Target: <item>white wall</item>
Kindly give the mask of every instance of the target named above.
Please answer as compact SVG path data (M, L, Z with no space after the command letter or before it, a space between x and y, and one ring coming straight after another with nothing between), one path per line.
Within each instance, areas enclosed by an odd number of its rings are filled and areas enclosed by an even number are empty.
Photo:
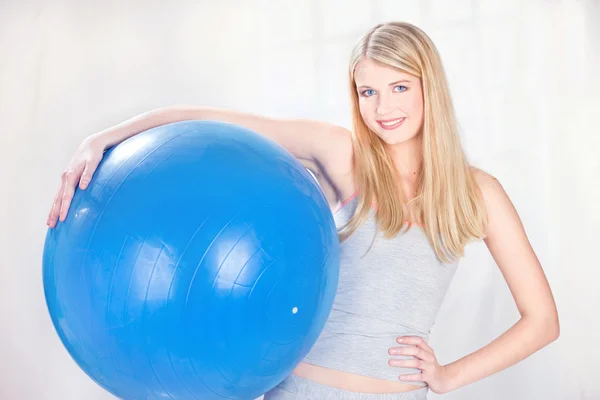
M522 1L470 0L336 0L106 1L56 0L52 2L0 0L0 147L4 152L0 160L0 273L0 400L107 399L112 398L80 372L61 345L47 315L42 292L40 262L47 213L62 170L79 142L87 135L154 107L179 103L219 105L272 115L322 118L350 127L345 73L350 47L362 32L381 20L405 20L422 26L438 46L446 66L468 154L473 163L498 177L517 207L555 293L562 322L561 339L513 368L440 398L449 399L600 399L600 356L596 340L600 334L598 284L600 263L596 257L600 225L600 131L590 113L600 110L600 5L599 1L539 0ZM504 281L483 244L471 245L448 295L433 332L432 343L442 363L450 362L486 344L514 323L518 315Z

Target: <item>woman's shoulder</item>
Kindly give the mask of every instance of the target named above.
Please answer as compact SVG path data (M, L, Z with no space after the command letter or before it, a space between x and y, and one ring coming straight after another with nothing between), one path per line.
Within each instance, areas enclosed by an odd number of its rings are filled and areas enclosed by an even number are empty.
M354 150L351 131L342 126L332 124L328 124L328 140L322 142L326 148L321 149L322 158L317 161L320 174L319 180L323 187L330 202L334 203L342 201L353 194L356 190L353 170Z
M479 168L470 165L471 174L473 178L479 189L484 197L488 196L498 189L498 187L501 187L500 183L496 177L485 171Z
M495 221L503 220L504 222L510 219L517 220L518 218L516 211L508 195L503 186L496 177L480 169L472 167L471 169L474 180L478 186L488 219L486 229L486 237L490 229L490 225L493 225Z

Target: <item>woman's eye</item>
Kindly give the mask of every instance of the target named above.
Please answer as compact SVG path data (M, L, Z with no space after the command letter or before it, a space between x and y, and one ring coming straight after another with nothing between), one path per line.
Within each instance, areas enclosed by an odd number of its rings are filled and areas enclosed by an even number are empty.
M363 96L368 97L372 95L372 93L370 93L375 91L371 89L366 89L368 90L364 90L362 93Z
M361 95L364 97L369 97L375 94L375 91L372 89L367 89L363 91L362 90ZM399 85L394 87L394 89L396 89L400 88L399 91L399 92L403 92L409 89L407 87L402 85Z

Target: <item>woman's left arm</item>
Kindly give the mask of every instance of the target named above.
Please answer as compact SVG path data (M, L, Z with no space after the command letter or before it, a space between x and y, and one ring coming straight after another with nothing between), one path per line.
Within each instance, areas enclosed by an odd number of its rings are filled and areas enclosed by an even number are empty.
M445 371L448 377L449 389L453 390L498 372L515 364L556 340L559 336L559 325L558 314L551 290L541 265L529 241L522 223L514 206L498 180L483 171L475 170L474 175L480 187L488 213L488 224L484 241L508 285L521 317L513 326L489 344L475 352L445 366Z
M398 341L411 347L389 349L391 354L414 355L418 359L414 361L402 361L390 360L390 365L404 366L422 368L423 373L399 377L403 381L424 380L435 393L447 393L496 373L519 362L557 339L559 335L559 324L557 311L551 290L539 261L531 246L517 212L502 186L495 178L480 170L475 170L474 174L483 195L488 214L485 242L506 281L515 301L521 317L513 326L486 346L458 360L443 366L438 364L433 349L419 337L404 337Z

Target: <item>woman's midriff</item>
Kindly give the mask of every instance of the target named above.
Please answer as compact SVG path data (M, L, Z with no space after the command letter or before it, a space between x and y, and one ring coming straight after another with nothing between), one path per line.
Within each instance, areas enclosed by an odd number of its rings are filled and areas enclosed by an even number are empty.
M363 376L304 363L300 363L293 371L294 375L325 385L353 392L374 393L387 393L406 392L423 388L420 386L412 385L400 382L396 382L368 377Z

